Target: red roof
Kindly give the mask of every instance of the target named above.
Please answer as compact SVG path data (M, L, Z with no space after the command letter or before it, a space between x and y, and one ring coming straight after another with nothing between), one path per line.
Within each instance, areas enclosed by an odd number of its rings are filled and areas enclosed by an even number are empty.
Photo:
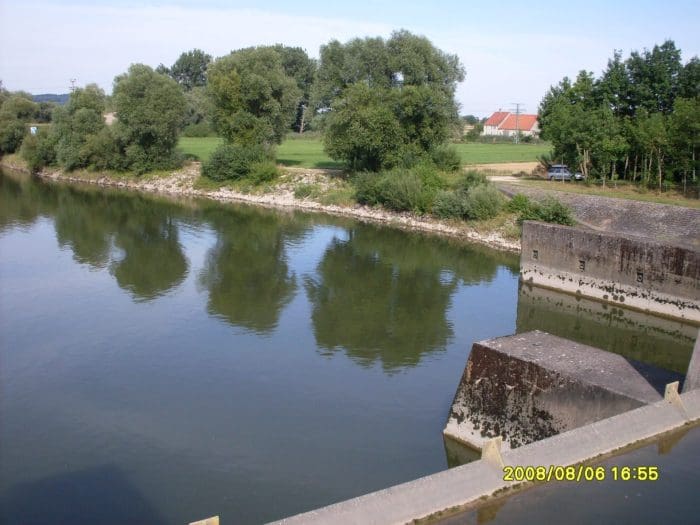
M520 114L517 118L517 128L516 125L516 115L511 113L499 127L499 129L510 130L530 131L537 122L537 115L529 114Z
M495 112L484 124L484 126L492 126L497 127L502 121L508 117L509 113L507 112Z

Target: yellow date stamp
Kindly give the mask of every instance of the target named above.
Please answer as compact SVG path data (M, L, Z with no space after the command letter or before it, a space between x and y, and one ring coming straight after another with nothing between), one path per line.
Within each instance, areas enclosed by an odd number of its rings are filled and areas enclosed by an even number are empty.
M656 481L660 479L659 466L592 466L580 465L566 466L550 465L548 466L504 466L503 471L503 480L511 482L537 482L558 481L581 482L600 482L608 480L617 481Z

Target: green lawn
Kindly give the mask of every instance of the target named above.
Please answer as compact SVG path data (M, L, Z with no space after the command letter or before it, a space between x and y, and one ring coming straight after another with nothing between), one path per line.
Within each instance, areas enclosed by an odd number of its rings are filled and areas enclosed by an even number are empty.
M483 164L513 162L530 162L537 161L537 156L551 152L551 145L546 143L540 144L520 144L498 143L493 144L471 143L459 143L454 145L460 155L462 162L467 165L472 164Z
M527 144L460 144L453 145L459 153L464 164L479 164L527 161L537 161L537 156L550 151L550 146L546 144L531 145ZM277 160L281 165L311 168L340 168L341 164L329 158L323 151L323 145L321 139L317 136L301 136L291 135L277 148ZM221 139L216 137L195 138L181 137L179 143L181 150L187 154L191 154L204 161L208 159L212 151L221 143Z

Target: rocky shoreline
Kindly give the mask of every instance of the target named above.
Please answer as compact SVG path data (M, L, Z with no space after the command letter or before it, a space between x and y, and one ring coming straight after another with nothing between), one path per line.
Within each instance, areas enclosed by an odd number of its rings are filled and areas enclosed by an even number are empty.
M222 202L244 202L274 208L291 208L354 218L358 220L383 224L410 230L428 232L462 239L506 251L520 253L520 240L507 239L497 231L487 232L478 231L465 223L457 225L429 217L389 211L382 208L357 205L351 207L345 206L322 204L313 200L295 198L293 187L297 184L328 184L328 175L322 170L301 169L285 170L285 174L279 184L274 185L274 192L257 194L239 192L229 188L203 189L195 187L195 181L199 177L200 167L199 163L191 162L164 177L141 179L117 179L106 174L94 173L65 173L61 170L45 169L35 175L43 179L73 183L84 183L173 196L208 198ZM4 158L0 160L0 167L28 173L28 169L21 161Z

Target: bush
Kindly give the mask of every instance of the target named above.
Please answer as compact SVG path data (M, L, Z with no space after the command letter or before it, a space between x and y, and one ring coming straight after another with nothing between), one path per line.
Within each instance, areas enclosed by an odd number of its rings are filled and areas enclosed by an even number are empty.
M278 177L279 173L276 164L270 160L263 160L261 161L253 162L250 167L250 171L248 177L253 183L257 185L265 182L269 182Z
M570 208L553 197L547 197L543 202L539 204L539 212L540 220L547 222L568 225L574 225L575 223Z
M467 191L474 187L487 184L488 180L485 174L482 173L475 170L470 170L465 173L458 181L458 189L462 190Z
M373 206L381 202L378 182L380 178L378 174L367 172L356 174L352 181L355 188L354 199L361 204Z
M411 170L396 169L378 174L368 173L363 173L356 175L352 182L355 187L355 199L362 204L372 205L381 204L394 211L413 211L419 213L424 213L430 210L436 193L444 184L436 173L434 168L428 168L424 166L419 166Z
M16 118L1 116L0 119L0 155L13 153L19 149L26 131L26 126L22 121Z
M501 211L503 204L503 197L499 190L491 185L485 184L473 187L467 192L466 207L464 215L467 219L480 220L486 220L494 217Z
M529 205L520 210L520 214L517 221L521 223L525 220L535 220L571 226L575 224L570 208L559 201L555 198L550 196L540 203L529 202Z
M24 140L20 149L20 155L26 161L31 172L35 173L47 166L56 162L56 146L58 138L56 134L51 132L39 131L38 135L28 135Z
M448 191L442 190L436 195L433 207L433 214L442 219L455 218L463 218L467 209L467 202L466 193L459 191Z
M253 165L270 159L261 145L244 146L237 144L230 144L224 143L218 147L212 154L207 162L202 165L202 175L214 181L237 180L248 176L251 172Z
M531 205L529 198L523 194L519 193L514 195L508 203L506 207L508 211L516 213L521 213L529 209Z
M396 211L411 211L422 213L427 212L432 203L433 196L431 191L425 187L421 178L416 172L403 172L395 170L383 175L379 183L379 194L382 204L389 209Z
M459 154L454 147L445 146L441 146L434 149L431 153L431 158L436 167L441 171L450 172L458 172L461 168L461 159Z
M304 199L317 196L319 192L319 187L315 184L298 184L294 190L294 194L295 198L300 199Z

